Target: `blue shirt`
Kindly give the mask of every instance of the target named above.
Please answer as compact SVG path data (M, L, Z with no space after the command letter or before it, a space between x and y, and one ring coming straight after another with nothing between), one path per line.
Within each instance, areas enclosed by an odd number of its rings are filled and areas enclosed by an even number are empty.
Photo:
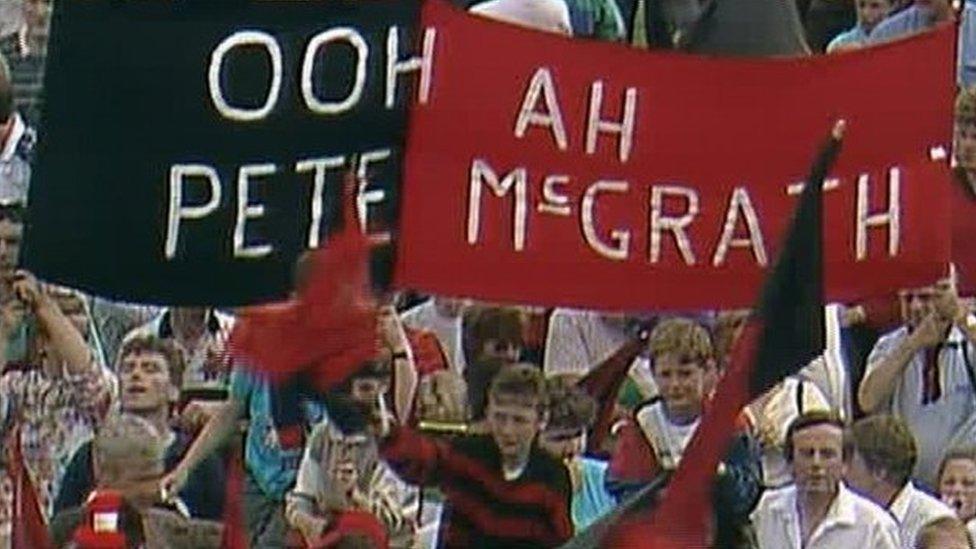
M959 38L958 80L961 87L976 86L976 0L968 0L963 10Z
M829 53L843 46L858 45L863 45L867 43L869 35L864 29L862 25L859 24L854 27L836 36L828 45L826 51Z
M574 492L571 504L571 513L575 531L577 533L581 532L615 508L617 503L614 497L605 489L605 480L608 463L604 461L587 458L581 458L581 486Z
M883 20L874 30L869 37L870 43L878 43L890 41L930 29L933 25L931 11L927 8L922 8L917 5L913 5L908 8Z
M245 464L248 472L269 499L283 500L286 492L294 485L304 448L282 449L274 426L272 413L270 384L267 379L235 367L231 375L230 384L230 397L244 405L249 421L245 444ZM322 406L311 403L305 403L306 425L317 423L324 415Z

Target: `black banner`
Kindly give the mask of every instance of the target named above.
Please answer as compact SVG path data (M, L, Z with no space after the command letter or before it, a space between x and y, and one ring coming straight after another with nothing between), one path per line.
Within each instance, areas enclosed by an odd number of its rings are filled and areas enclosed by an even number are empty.
M55 7L45 79L45 111L30 195L30 213L25 236L24 264L43 278L111 298L163 304L237 305L276 299L288 293L293 260L304 249L322 244L336 214L342 171L355 154L369 184L358 195L359 212L374 233L394 230L407 104L428 91L433 34L421 40L414 31L419 9L418 0L231 2L223 0L117 2L109 0L61 0Z

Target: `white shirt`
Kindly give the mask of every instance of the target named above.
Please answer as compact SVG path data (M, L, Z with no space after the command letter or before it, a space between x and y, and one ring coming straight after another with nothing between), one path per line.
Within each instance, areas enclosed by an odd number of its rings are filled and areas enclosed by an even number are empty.
M894 517L899 526L899 531L902 543L903 549L914 549L916 537L921 529L926 525L937 519L956 516L953 510L939 500L916 488L910 480L896 497L889 507L889 511Z
M700 418L686 425L678 425L671 422L666 416L663 403L659 401L639 408L635 415L636 421L649 444L655 453L658 463L665 469L676 469L680 463L684 451L692 436L700 423Z
M974 545L976 545L976 517L967 522L966 527L970 537Z
M623 328L612 325L605 321L601 312L558 308L553 311L549 321L543 363L543 371L547 377L560 374L570 374L585 375L592 369L605 361L629 341L631 337ZM638 387L644 398L649 399L657 395L657 389L651 373L649 359L642 357L636 357L629 371L629 377Z
M406 311L401 314L401 320L405 326L415 329L420 329L430 331L436 336L455 371L461 374L466 367L466 363L462 343L462 320L461 315L454 317L443 316L439 314L433 300L431 299Z
M558 0L491 0L476 5L468 10L473 14L533 29L570 36L573 33L568 8L565 2Z
M897 380L889 405L890 412L906 421L917 439L919 454L913 477L926 486L935 486L938 468L946 450L958 446L966 446L976 443L976 392L966 371L964 348L970 353L970 362L975 362L972 344L966 343L966 337L958 328L953 327L946 342L951 347L944 347L939 356L939 380L942 396L934 402L924 403L922 398L925 352L920 352L915 355ZM876 344L869 357L865 375L869 375L883 357L894 351L909 334L905 326L882 337Z
M758 542L761 549L887 549L901 549L897 524L887 512L868 500L853 493L840 483L838 493L820 524L816 526L807 544L803 545L798 513L796 488L792 485L764 492L752 516Z

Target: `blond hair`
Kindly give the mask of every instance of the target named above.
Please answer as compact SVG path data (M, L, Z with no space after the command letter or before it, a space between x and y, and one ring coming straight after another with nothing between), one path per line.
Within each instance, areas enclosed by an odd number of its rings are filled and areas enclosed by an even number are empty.
M662 321L655 327L650 336L648 345L652 358L656 358L664 354L670 353L678 356L685 360L691 360L704 362L712 359L714 355L711 338L705 328L692 320L685 318L673 318Z

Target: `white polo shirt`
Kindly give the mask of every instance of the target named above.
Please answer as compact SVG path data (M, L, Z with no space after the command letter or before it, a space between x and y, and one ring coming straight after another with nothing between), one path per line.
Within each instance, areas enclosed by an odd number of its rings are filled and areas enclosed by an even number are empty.
M889 405L889 412L906 420L917 440L919 448L919 455L913 476L925 486L932 487L936 485L938 467L946 450L958 446L966 446L976 443L976 389L970 381L964 352L968 352L970 364L975 363L973 347L957 327L953 327L939 356L939 381L942 396L934 402L924 403L922 397L924 382L925 354L921 351L913 357L896 383ZM909 334L905 326L884 336L878 341L868 359L866 377L875 368L879 360L896 349Z
M565 2L558 0L492 0L475 5L469 9L470 13L525 27L569 36L573 34L568 8Z
M937 519L945 517L955 517L954 511L937 499L917 488L910 480L898 494L889 507L889 511L894 517L899 526L899 531L903 548L908 549L915 549L915 540L920 530L926 525Z
M868 500L853 493L840 483L839 490L825 517L812 534L808 543L803 546L797 506L797 493L794 485L765 492L752 515L752 519L760 549L901 549L897 523L887 512Z

